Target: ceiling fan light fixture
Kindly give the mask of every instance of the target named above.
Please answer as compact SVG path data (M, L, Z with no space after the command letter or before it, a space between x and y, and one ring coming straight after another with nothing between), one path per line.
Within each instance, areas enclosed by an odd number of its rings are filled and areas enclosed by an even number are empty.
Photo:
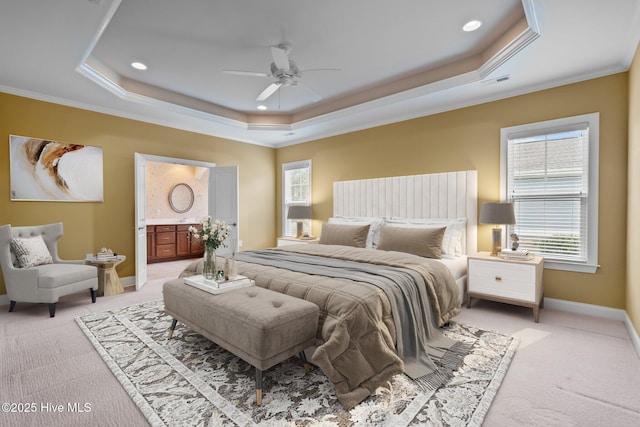
M140 70L143 71L148 69L147 65L143 63L138 61L135 61L130 64L134 69Z
M302 78L302 72L294 61L287 57L291 50L291 45L287 43L282 43L276 46L271 46L272 61L269 67L271 73L267 74L260 72L236 70L223 70L224 73L234 75L262 77L273 77L274 81L261 92L256 99L257 104L256 108L262 111L267 110L267 107L262 103L279 90L283 86L298 86ZM310 96L313 102L317 102L323 98L306 87L305 90L308 96ZM312 69L307 71L335 71L339 69Z
M481 27L482 23L481 21L477 20L472 20L468 22L462 27L463 31L468 32L474 31Z

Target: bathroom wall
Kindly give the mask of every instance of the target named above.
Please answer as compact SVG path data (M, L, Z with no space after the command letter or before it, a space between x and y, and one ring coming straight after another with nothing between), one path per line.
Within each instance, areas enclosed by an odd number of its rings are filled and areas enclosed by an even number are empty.
M147 189L146 206L146 215L148 224L172 223L186 219L197 222L208 213L208 190L209 170L205 168L148 161L146 169L146 185ZM178 183L184 183L190 186L194 193L194 204L189 211L182 213L175 213L169 203L169 194L172 188Z

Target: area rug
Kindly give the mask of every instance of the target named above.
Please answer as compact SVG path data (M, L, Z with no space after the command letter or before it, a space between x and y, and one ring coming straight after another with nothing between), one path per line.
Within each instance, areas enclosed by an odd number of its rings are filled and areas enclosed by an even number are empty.
M517 338L453 322L443 330L445 335L471 344L471 350L449 383L433 392L425 393L404 375L397 375L383 388L350 411L345 410L336 399L333 385L316 366L307 375L297 358L292 358L265 372L262 407L255 406L255 370L250 365L179 323L171 340L166 339L171 317L165 314L162 300L78 317L76 321L152 426L212 426L223 425L331 426L376 425L408 426L414 425L453 426L480 426L505 375L517 345Z

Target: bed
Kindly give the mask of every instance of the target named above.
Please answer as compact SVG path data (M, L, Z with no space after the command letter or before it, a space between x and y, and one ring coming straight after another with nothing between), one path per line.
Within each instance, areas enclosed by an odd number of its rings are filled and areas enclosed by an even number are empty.
M427 389L435 389L447 381L452 369L460 362L465 353L463 344L444 337L437 329L457 314L463 297L466 274L466 254L476 253L477 171L447 173L338 182L334 184L334 216L323 225L319 244L301 244L238 253L238 273L256 280L256 285L314 302L321 309L316 347L311 359L335 385L336 395L345 408L351 408L383 386L396 374L403 372ZM182 275L199 274L202 263L193 263Z

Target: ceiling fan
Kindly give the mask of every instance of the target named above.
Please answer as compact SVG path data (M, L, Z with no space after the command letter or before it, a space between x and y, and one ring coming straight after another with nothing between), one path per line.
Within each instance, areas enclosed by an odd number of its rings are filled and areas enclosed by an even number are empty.
M301 84L302 72L293 60L289 59L288 55L291 51L291 45L285 42L270 48L273 61L270 65L270 74L260 72L233 70L224 70L224 73L236 75L260 77L272 77L276 80L268 86L260 93L256 99L259 102L266 100L278 90L281 86L304 86ZM313 102L319 101L322 97L304 85L308 95L312 98ZM337 69L314 69L305 71L340 71Z

